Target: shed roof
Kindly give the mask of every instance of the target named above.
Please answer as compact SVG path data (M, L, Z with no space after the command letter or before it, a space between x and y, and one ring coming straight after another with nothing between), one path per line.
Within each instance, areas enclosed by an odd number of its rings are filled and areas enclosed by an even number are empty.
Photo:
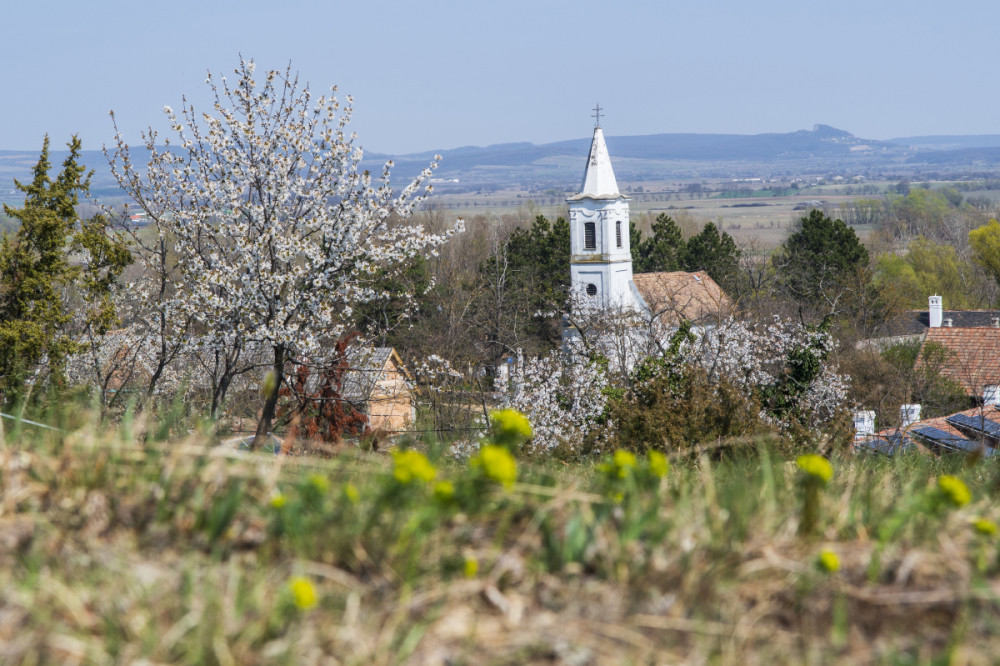
M377 347L373 348L351 347L347 352L346 357L348 368L343 376L342 387L342 396L349 401L357 403L369 400L380 380L384 378L386 368L390 361L395 361L398 369L408 386L413 383L401 359L393 347Z

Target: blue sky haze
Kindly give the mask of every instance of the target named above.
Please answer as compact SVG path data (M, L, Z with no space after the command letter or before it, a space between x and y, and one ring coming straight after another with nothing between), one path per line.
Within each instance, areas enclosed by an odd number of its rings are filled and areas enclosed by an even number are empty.
M0 149L38 149L45 132L59 145L76 131L90 150L112 140L108 110L115 109L122 129L133 142L146 125L164 128L163 105L179 107L182 94L202 108L207 107L206 71L230 72L241 54L255 59L259 68L283 68L289 61L316 90L334 84L355 97L355 128L361 145L372 151L399 153L516 141L545 142L589 136L594 101L606 108L604 127L609 136L672 132L727 133L789 132L823 122L874 140L909 135L1000 133L996 29L1000 22L1000 3L974 0L759 1L546 0L383 2L219 0L147 2L101 0L6 2L2 7Z

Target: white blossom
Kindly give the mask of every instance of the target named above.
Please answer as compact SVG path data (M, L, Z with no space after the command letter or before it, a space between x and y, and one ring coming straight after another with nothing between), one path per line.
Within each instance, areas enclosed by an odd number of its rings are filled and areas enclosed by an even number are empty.
M168 105L164 112L179 141L165 150L153 129L143 134L150 159L146 169L136 167L124 139L118 134L111 166L116 179L168 239L178 257L177 274L172 277L171 298L179 317L190 318L198 347L232 354L235 346L254 345L302 360L320 354L324 341L336 338L349 329L353 307L388 296L383 278L416 257L428 255L463 228L460 220L451 231L435 235L405 221L423 198L423 190L436 161L397 193L390 185L388 164L377 182L360 167L362 152L345 133L351 114L351 100L344 107L333 92L314 99L308 87L300 86L293 71L269 71L263 82L254 79L254 61L245 59L235 71L237 79L207 77L215 101L210 113L200 113L185 100L178 116Z
M582 354L570 355L557 351L543 357L525 360L519 349L517 358L509 377L502 375L497 379L497 395L500 406L515 408L527 416L532 426L533 436L530 446L531 452L540 453L560 448L571 452L579 449L587 438L596 428L605 408L607 400L604 390L608 382L606 374L597 364L585 360Z

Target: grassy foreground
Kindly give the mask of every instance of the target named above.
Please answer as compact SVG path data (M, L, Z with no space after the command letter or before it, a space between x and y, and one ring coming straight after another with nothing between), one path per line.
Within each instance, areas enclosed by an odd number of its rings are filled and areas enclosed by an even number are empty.
M342 663L346 664L469 663L993 663L1000 651L997 473L992 463L969 466L917 456L895 460L836 457L828 484L789 461L758 453L734 460L650 461L621 454L598 465L516 464L497 451L469 465L420 455L346 456L329 460L244 454L206 445L202 438L139 447L130 436L84 429L66 436L8 432L0 451L0 663ZM945 474L958 476L972 493L967 504L959 486L938 483Z

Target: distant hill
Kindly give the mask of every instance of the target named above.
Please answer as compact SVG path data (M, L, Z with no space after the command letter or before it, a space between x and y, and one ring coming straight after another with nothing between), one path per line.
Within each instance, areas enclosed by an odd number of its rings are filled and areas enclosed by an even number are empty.
M845 131L825 125L816 125L811 131L803 130L790 133L749 135L729 134L661 134L634 136L606 136L609 149L614 158L710 160L752 159L761 160L824 155L847 155L860 151L885 151L902 152L905 147L888 142L863 140ZM527 143L496 144L484 147L465 147L440 151L447 169L461 170L476 165L497 165L518 166L554 156L586 156L591 140L587 138L538 145ZM395 157L384 154L369 154L368 159L382 162L391 157L398 163L411 161L426 162L433 156L433 151Z
M890 143L927 150L933 150L948 151L971 148L985 148L1000 147L1000 134L991 134L987 135L937 135L895 138L887 141Z
M770 177L831 173L876 177L881 173L899 174L924 169L958 172L964 169L992 169L1000 164L1000 135L904 137L885 141L863 139L841 129L819 124L808 130L750 135L680 133L605 137L621 182L672 179L682 180L757 176ZM465 147L398 155L367 153L361 166L378 175L386 159L393 159L392 183L398 185L409 180L427 166L437 152L443 158L434 178L442 191L494 190L514 187L532 190L556 189L570 192L577 184L590 143L589 131L578 139L543 144L515 143ZM13 191L13 178L28 179L39 152L0 150L0 200L16 202L20 199ZM82 162L95 171L92 184L94 194L107 201L123 198L100 150L83 151ZM66 150L53 150L50 155L54 167L66 158ZM136 148L135 163L143 164L142 150Z
M743 174L758 174L762 171L804 169L808 167L861 171L894 161L901 161L914 152L908 147L888 142L861 139L848 132L826 125L816 125L812 130L751 135L727 134L661 134L637 136L607 136L606 140L620 177L640 180L667 177L721 177ZM435 177L481 184L496 180L518 181L544 186L555 182L575 183L590 145L590 136L578 139L544 144L514 143L439 151L443 159ZM402 155L367 154L364 165L375 174L387 159L394 159L396 178L411 178L427 165L434 152Z
M995 147L972 147L950 150L923 151L919 153L919 159L920 163L930 165L945 165L953 167L963 165L973 168L980 167L990 167L1000 164L1000 146ZM916 161L918 157L914 156L909 160Z

